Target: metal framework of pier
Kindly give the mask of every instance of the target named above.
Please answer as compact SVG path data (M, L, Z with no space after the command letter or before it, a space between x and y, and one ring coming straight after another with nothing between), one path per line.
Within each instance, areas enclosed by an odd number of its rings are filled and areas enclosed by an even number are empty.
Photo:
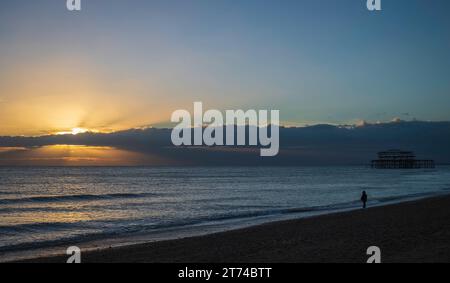
M373 160L371 164L372 168L381 169L412 169L431 168L435 168L435 162L432 160L418 160L413 152L409 151L393 150L388 150L390 151L379 152L378 155L379 158L377 160Z

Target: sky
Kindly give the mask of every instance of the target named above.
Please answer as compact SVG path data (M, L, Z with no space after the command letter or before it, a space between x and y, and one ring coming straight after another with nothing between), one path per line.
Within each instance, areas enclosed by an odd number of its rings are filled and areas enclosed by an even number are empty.
M2 0L0 5L0 136L22 135L31 136L68 132L77 127L105 133L137 127L168 125L172 112L179 109L192 109L194 101L202 101L207 109L278 109L284 125L300 125L324 123L337 124L356 123L361 120L387 121L396 117L407 120L450 121L450 87L450 21L448 0L382 0L383 12L368 12L365 0L206 0L82 0L82 12L67 12L65 0Z

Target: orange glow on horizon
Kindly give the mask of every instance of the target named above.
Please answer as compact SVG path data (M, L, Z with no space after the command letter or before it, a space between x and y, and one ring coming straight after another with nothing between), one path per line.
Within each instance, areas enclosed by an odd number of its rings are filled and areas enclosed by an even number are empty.
M0 147L0 165L15 165L38 166L131 166L150 165L171 164L171 161L166 158L153 154L143 153L107 146L70 145L58 144L60 145L51 145L39 147L32 147L28 148L20 147Z
M52 165L75 166L81 166L98 165L102 166L117 165L131 165L140 161L141 155L137 153L105 146L68 145L52 145L34 148L8 148L5 150L0 150L0 154L17 153L7 159L12 162L39 165Z

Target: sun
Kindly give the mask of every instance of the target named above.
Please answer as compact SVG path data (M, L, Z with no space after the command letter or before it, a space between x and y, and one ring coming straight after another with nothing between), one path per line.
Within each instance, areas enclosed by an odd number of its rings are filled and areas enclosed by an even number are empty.
M71 130L71 134L74 135L76 135L86 133L90 130L83 128L74 128Z
M75 135L82 134L90 132L97 132L89 129L76 127L77 128L73 128L69 131L64 131L54 133L57 135Z

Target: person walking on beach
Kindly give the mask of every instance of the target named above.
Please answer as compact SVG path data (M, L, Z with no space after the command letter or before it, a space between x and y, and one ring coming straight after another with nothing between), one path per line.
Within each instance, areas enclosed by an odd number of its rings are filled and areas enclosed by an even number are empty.
M363 191L361 198L361 200L363 204L363 208L364 210L367 206L368 197L366 191Z

